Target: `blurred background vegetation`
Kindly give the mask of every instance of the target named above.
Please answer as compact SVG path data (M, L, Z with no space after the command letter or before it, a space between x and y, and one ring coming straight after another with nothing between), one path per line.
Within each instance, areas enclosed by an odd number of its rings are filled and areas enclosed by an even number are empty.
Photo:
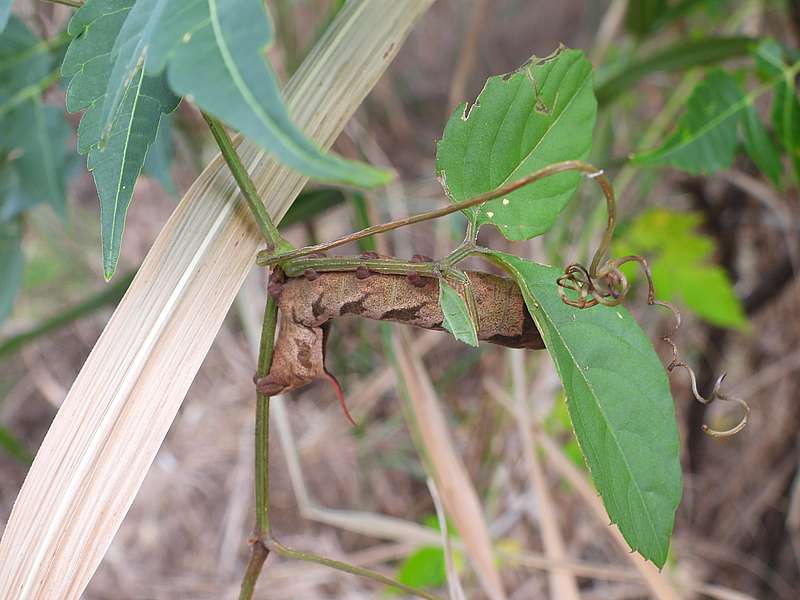
M643 253L652 265L658 295L681 306L686 324L677 338L686 359L697 367L701 391L710 389L720 372L728 371L727 385L753 407L750 425L742 435L721 442L702 435L701 423L723 428L739 420L734 408L693 403L684 375L673 377L686 477L666 579L681 597L796 598L800 583L800 401L800 285L795 274L800 263L800 114L793 66L800 56L800 2L780 0L612 0L608 1L438 0L337 143L337 152L395 169L400 177L387 189L366 194L309 186L281 226L297 245L328 239L360 227L443 204L443 192L434 177L434 146L451 111L461 100L474 100L488 75L508 72L533 55L547 55L561 43L584 50L595 65L600 110L592 161L612 177L619 197L621 218L614 254ZM171 210L216 150L199 114L185 104L163 125L135 191L117 275L103 284L96 191L74 144L78 116L63 114L64 91L53 78L30 101L47 116L44 143L0 110L0 524L6 520L29 464L69 386ZM285 542L386 570L412 585L440 588L446 578L442 550L418 537L389 533L386 516L438 528L421 461L402 415L409 390L392 360L392 328L359 320L340 320L329 343L329 369L340 378L359 427L351 431L328 388L316 386L277 405L272 496L275 528ZM556 507L561 534L583 599L650 597L630 564L565 473L585 468L547 355L461 345L446 334L414 334L413 344L446 408L454 443L482 500L509 598L548 597L548 558L543 550L540 521L542 485ZM218 598L235 596L247 551L242 542L251 526L252 377L264 275L254 271L229 315L128 517L88 590L87 598ZM0 37L0 108L7 98L18 44L54 40L26 76L51 73L61 59L69 8L37 1L17 3L9 27ZM586 259L604 225L604 210L587 185L547 236L514 246L516 253L555 265ZM329 0L275 0L268 2L278 33L269 58L286 81L343 3ZM370 598L389 593L372 584L319 567L275 561L266 568L260 593L269 598ZM446 254L464 234L460 216L369 240L360 247L402 256ZM561 453L542 452L545 480L532 482L523 457L524 438L503 397L522 386L535 429ZM641 293L629 304L656 344L666 324ZM469 598L482 595L456 544L455 559ZM681 140L707 134L708 152L682 152ZM486 240L501 250L509 244L487 230Z

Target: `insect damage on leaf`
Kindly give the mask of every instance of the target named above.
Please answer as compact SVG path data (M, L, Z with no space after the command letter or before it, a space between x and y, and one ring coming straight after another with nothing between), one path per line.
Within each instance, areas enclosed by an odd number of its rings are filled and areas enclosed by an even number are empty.
M437 146L436 172L451 201L456 202L499 188L556 162L585 159L590 152L597 107L593 91L591 64L580 51L562 48L545 59L535 58L513 73L489 78L477 101L469 108L465 102L454 111ZM548 230L579 185L580 177L577 173L562 173L511 193L507 196L463 211L475 225L492 224L509 240L529 239Z

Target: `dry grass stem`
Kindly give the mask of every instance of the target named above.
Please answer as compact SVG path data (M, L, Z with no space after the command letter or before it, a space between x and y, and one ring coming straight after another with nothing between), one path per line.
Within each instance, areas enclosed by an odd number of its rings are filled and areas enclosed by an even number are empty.
M395 355L407 392L413 413L413 424L424 447L424 456L442 498L446 511L453 521L463 541L469 558L487 595L493 600L498 600L506 597L493 556L491 539L486 525L481 504L464 465L457 452L438 397L428 374L420 360L413 352L409 334L402 330L396 330L393 338Z
M537 500L538 516L546 556L558 562L567 558L567 553L559 527L559 518L549 488L546 475L537 456L533 430L530 425L533 421L526 396L527 386L523 352L508 349L507 354L510 359L512 378L514 416L522 445L524 460L527 468L530 485ZM576 600L580 597L577 584L571 571L550 570L548 577L551 597L567 600Z

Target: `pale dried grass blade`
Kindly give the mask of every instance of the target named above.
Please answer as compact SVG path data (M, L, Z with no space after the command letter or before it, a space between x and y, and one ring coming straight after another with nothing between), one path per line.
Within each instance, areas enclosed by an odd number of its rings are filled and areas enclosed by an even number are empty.
M237 292L251 266L260 243L235 184L219 156L197 179L155 242L131 286L84 365L46 436L18 497L0 546L0 597L14 600L34 598L78 598L90 580L131 504L158 449ZM349 3L286 88L286 97L295 121L321 145L328 148L397 52L415 21L435 0L362 0ZM307 179L280 166L252 144L243 141L238 148L272 217L279 221Z
M533 431L530 425L533 421L528 405L527 388L523 350L507 350L512 368L512 384L514 405L514 415L522 445L523 457L528 473L529 482L537 500L539 524L546 555L555 561L565 560L568 556L558 523L558 517L548 485L547 478L536 452ZM578 600L580 596L576 580L571 571L554 569L549 572L548 579L551 597L567 600Z
M393 334L394 350L400 373L411 403L416 429L425 447L425 456L446 510L460 534L469 558L487 595L493 600L498 600L506 597L498 571L494 561L491 542L480 502L464 465L457 453L437 395L425 367L413 350L408 332L397 328Z

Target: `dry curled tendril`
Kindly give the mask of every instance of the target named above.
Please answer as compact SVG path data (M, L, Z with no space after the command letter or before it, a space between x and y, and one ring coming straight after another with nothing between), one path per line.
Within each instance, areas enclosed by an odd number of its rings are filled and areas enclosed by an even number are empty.
M563 275L557 279L560 297L565 304L581 309L586 309L597 305L616 306L624 301L630 289L630 284L621 269L622 265L633 262L640 266L646 277L648 285L648 305L665 307L674 316L674 323L669 333L661 338L672 347L672 358L666 368L671 373L678 368L682 368L690 375L692 395L697 401L707 405L718 399L737 403L743 408L743 417L734 427L724 430L716 430L703 423L702 430L708 435L718 438L730 437L742 431L747 423L750 411L748 404L741 398L724 393L721 388L725 373L718 377L709 396L705 397L698 391L696 375L692 367L682 360L672 337L679 329L682 321L681 314L672 304L656 299L651 271L647 262L642 256L634 255L610 259L602 262L610 246L616 222L616 207L613 189L601 169L587 175L600 185L606 198L608 217L606 230L588 269L579 263L568 264Z

